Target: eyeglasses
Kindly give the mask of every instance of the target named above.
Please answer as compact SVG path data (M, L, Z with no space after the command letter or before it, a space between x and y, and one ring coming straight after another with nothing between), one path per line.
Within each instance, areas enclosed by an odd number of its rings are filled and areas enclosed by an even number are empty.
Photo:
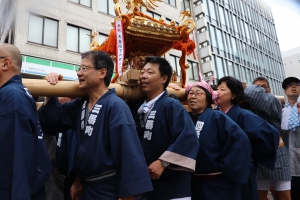
M194 91L196 92L192 91L189 91L188 94L188 96L194 96L192 95L199 96L205 95L205 93L200 91Z
M299 81L298 83L289 83L286 85L287 87L294 86L300 86L300 85Z
M77 72L83 71L84 73L87 69L94 68L96 67L85 66L81 66L77 68L76 71Z
M0 56L0 59L5 58L7 57L5 56Z
M259 87L265 88L263 89L268 89L269 87L269 85L262 85Z

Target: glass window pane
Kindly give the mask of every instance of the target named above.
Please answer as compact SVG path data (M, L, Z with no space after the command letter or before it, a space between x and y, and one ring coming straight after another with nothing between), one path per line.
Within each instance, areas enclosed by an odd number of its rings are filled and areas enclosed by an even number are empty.
M260 43L258 33L256 29L255 30L256 38L256 42L259 44Z
M210 30L209 34L210 32L211 46L217 47L217 43L215 35L215 28L212 26L210 26Z
M251 85L252 81L251 83L251 76L250 71L248 68L246 71L246 77L247 83L246 81L247 85Z
M249 32L248 25L249 24L245 23L245 28L246 36L249 40L250 38L250 37L249 34L250 36Z
M104 0L105 1L101 0L98 0L98 10L105 13L108 13L108 1Z
M209 0L209 4L210 14L211 18L216 20L217 19L216 16L214 4L211 0Z
M114 7L114 2L110 0L109 2L108 0L109 9L109 13L108 14L115 16ZM103 1L104 0L102 0L102 1Z
M247 46L244 42L242 45L243 45L243 52L246 62L250 61L249 60L248 57Z
M240 28L243 36L245 37L246 36L245 32L244 23L241 19L240 21Z
M189 79L194 80L193 71L193 66L190 66L187 70L189 78Z
M67 28L67 50L78 52L78 29L77 27L69 26Z
M244 2L240 1L240 6L243 16L244 14L244 10L243 3Z
M180 0L180 8L182 12L185 8L184 7L184 0Z
M88 7L91 7L91 0L80 0L80 4L84 5Z
M154 13L153 12L154 18L159 20L161 17L159 14Z
M223 25L227 25L226 24L224 16L224 8L223 7L219 7L219 12L220 20Z
M100 44L104 42L107 37L107 35L99 34L98 37L98 43Z
M172 65L173 72L175 70L176 72L176 60L175 56L171 55L170 56L169 60L171 67Z
M241 51L241 49L242 49L240 45L241 45L239 40L236 40L236 43L238 52L237 55L238 53L237 57L241 57L241 59L244 59L243 55Z
M192 65L194 76L194 80L199 81L199 70L198 63L193 62Z
M223 37L222 36L222 32L218 29L216 29L217 36L218 46L220 50L225 51L224 46Z
M91 42L91 37L88 35L91 35L91 31L90 30L82 29L80 27L80 38L79 40L80 44L79 42L80 47L79 51L80 53L83 52L89 51L89 47Z
M225 15L226 23L229 28L231 28L231 27L228 17L228 12L225 8Z
M170 3L169 4L175 7L176 7L176 1L174 0L169 0Z
M43 25L43 18L31 15L30 14L29 24L29 28L28 41L37 43L42 44Z
M232 41L233 53L236 57L239 57L238 54L236 43L236 42L235 38L231 37Z
M58 27L58 22L54 20L46 19L45 19L44 36L44 44L47 45L57 47L57 43Z
M153 13L146 10L144 13L149 16L153 17Z
M240 75L239 68L237 64L234 64L235 78L239 79L240 81Z
M179 59L181 58L177 57L176 58L176 66L177 76L181 76L181 68L179 63Z
M227 64L225 58L224 60L224 64L223 62L224 68L223 66L224 72L224 76L228 76L229 75L228 70Z
M233 63L232 62L228 62L228 70L229 76L233 76L234 77L235 76L234 72Z
M190 10L190 1L188 0L184 0L185 4L184 2L185 6L184 4L185 7L185 10Z
M240 81L243 82L247 83L246 79L246 75L245 68L244 67L240 67L241 73L242 71L242 76L240 77Z
M220 57L216 57L216 62L217 74L218 74L217 78L220 79L223 77L224 77L223 62L221 58Z
M231 43L230 37L227 33L226 35L227 35L228 49L230 54L233 55L233 51Z
M234 14L233 16L233 20L234 28L237 33L239 32L237 26L236 16Z
M204 5L204 13L208 16L209 15L208 11L208 7L207 0L202 0L202 1Z

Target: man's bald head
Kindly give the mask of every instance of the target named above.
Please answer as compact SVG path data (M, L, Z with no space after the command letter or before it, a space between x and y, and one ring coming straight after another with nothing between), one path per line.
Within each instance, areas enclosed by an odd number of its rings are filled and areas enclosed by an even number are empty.
M10 44L4 43L0 43L0 56L2 56L9 57L13 62L16 67L20 70L21 68L22 62L22 58L21 54L19 50L16 46Z

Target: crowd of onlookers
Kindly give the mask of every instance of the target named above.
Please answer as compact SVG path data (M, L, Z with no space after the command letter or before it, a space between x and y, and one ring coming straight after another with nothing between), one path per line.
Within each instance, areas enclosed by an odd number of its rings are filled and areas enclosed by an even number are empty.
M108 89L114 69L114 62L107 53L100 51L90 51L82 54L82 60L77 72L79 89L85 92L87 96L74 99L63 97L46 97L42 106L37 112L35 102L27 88L23 86L20 74L22 62L20 51L14 46L9 44L0 44L0 159L2 164L0 168L0 199L29 199L38 200L43 199L52 200L66 199L135 200L170 200L267 200L270 190L275 200L300 200L300 104L299 100L300 90L300 80L295 77L287 77L282 84L285 95L284 105L272 95L268 80L262 76L253 80L253 84L244 89L242 83L234 77L226 76L219 79L215 91L205 80L186 86L185 91L188 107L192 111L188 113L174 94L170 95L167 90L173 70L169 62L163 58L154 56L146 58L140 73L139 87L146 97L142 99L124 101L117 96L115 89ZM60 74L50 73L44 79L54 85L63 78Z

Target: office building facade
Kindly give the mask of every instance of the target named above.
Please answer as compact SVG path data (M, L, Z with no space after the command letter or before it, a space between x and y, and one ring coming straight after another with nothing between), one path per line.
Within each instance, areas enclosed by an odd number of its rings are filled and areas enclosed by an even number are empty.
M216 78L214 84L220 78L226 75L231 75L248 84L257 76L263 76L269 79L273 94L281 94L281 82L285 76L273 18L270 8L260 0L165 0L157 3L159 7L149 12L142 8L143 12L157 19L163 18L167 23L174 19L178 25L180 23L179 12L185 10L191 10L196 23L196 30L189 35L196 43L196 59L191 56L187 56L187 63L191 66L187 71L187 83L199 81L199 65L206 80L210 80L213 73ZM26 0L27 4L31 1L34 6L30 6L26 11L13 9L17 3L25 0L1 0L0 5L1 12L0 25L1 42L14 43L20 50L23 56L23 62L22 73L24 77L41 77L48 73L53 71L64 74L65 78L71 80L78 79L74 70L80 63L80 53L89 50L92 31L97 31L99 35L98 40L100 44L107 36L112 28L111 23L115 16L113 0L55 0L51 1L41 0ZM179 59L182 53L176 50L172 50L164 56L171 63L178 76L180 76ZM121 3L124 12L126 12L125 6ZM15 19L11 19L15 12ZM42 2L41 5L35 2Z
M261 0L193 0L193 10L197 27L197 39L201 60L201 66L204 76L207 80L213 73L216 79L215 82L220 78L226 75L234 76L241 81L251 85L253 79L260 76L266 77L269 81L273 94L282 95L281 83L285 77L282 60L277 37L274 21L270 7Z

